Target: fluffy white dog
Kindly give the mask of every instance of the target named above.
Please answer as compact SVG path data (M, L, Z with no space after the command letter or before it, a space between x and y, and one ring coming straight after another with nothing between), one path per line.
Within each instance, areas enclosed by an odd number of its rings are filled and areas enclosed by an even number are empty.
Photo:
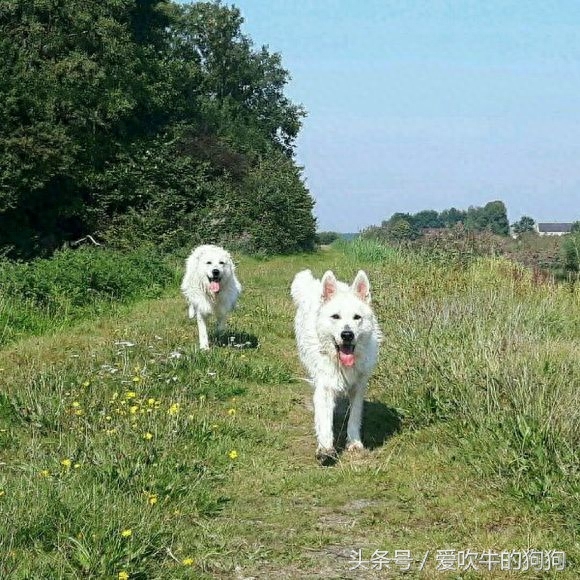
M224 249L215 245L202 245L195 248L187 260L185 273L181 286L181 290L189 305L188 312L190 320L197 316L200 349L209 349L209 344L207 328L207 318L212 314L217 317L217 328L219 333L224 330L227 316L233 309L241 292L242 287L235 274L235 267L230 254Z
M310 270L305 270L296 274L291 287L291 294L296 305L295 332L300 359L309 374L314 390L313 396L318 460L325 464L333 462L336 458L333 436L333 415L336 399L339 394L348 394L350 401L350 413L347 426L347 450L363 449L360 432L364 397L369 377L376 363L381 334L377 321L371 307L370 283L365 272L359 270L351 287L337 280L332 271L327 271L320 281L314 278Z

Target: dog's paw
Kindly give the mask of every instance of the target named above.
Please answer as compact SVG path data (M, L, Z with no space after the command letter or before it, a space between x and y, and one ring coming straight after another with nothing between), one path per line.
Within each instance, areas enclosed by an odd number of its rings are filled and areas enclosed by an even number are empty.
M323 466L332 466L337 462L338 458L337 451L333 448L327 448L319 447L316 452L316 458L319 463Z
M346 451L351 452L358 452L364 450L364 447L361 441L357 440L355 440L348 443L347 443L346 447Z

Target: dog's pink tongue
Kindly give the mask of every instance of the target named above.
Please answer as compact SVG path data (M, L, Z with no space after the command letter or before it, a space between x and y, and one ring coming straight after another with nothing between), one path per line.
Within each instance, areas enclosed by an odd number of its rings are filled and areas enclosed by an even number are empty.
M354 365L355 361L355 358L354 354L350 353L346 353L341 351L339 351L339 359L342 365L349 367Z
M220 283L216 281L211 281L209 287L210 291L214 293L218 293L220 290Z

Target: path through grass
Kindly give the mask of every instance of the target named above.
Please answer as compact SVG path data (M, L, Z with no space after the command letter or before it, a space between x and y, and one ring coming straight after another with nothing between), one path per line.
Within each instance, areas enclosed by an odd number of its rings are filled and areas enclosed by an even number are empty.
M141 302L126 313L85 323L52 336L22 340L0 352L0 543L0 578L390 578L409 568L408 577L577 577L579 556L577 471L579 358L579 296L563 288L535 287L527 278L514 275L505 263L485 261L461 272L395 254L351 254L345 248L310 255L263 260L243 259L238 269L245 293L231 321L236 343L248 342L257 348L215 347L208 354L197 351L196 330L186 319L184 303L176 290L163 299ZM343 454L335 468L321 468L315 461L311 395L298 362L292 330L293 311L288 291L293 274L305 266L319 274L331 267L341 279L351 279L359 267L366 267L375 291L375 304L385 335L380 364L371 383L363 426L368 449L360 454ZM480 559L487 551L546 556L549 550L566 552L566 570L546 572L547 562L535 565L540 571L510 572ZM476 568L459 570L459 552ZM354 569L358 549L363 560L375 560ZM336 427L343 438L343 416L337 416ZM446 557L450 571L441 571Z

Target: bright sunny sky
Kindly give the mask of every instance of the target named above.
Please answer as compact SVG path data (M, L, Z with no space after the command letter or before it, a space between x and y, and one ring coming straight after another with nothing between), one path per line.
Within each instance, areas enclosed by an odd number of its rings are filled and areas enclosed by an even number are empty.
M394 212L415 212L425 209L442 210L453 206L462 209L500 198L507 204L510 223L528 214L538 221L572 221L580 219L580 3L576 0L504 0L236 0L245 20L244 29L257 47L267 44L271 52L281 52L284 67L293 75L286 94L309 111L297 143L296 156L314 200L319 230L354 232L388 218Z

